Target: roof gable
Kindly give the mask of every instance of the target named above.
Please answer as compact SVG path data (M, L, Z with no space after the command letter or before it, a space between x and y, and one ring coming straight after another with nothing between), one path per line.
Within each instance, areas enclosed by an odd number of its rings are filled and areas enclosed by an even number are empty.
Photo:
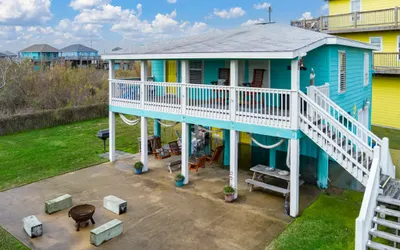
M46 53L51 52L49 53L59 52L59 50L49 45L45 44L36 44L19 51L22 52L37 52Z
M88 47L81 44L74 44L69 46L68 46L64 48L60 49L60 52L98 52L98 51Z

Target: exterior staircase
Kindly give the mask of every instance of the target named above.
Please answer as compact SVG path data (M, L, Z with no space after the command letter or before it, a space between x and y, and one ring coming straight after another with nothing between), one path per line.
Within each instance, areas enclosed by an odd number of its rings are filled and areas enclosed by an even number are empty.
M395 169L389 151L389 142L387 138L380 139L331 100L326 94L312 86L308 88L307 95L301 92L299 94L299 123L301 131L326 152L330 157L336 161L355 178L366 187L359 216L356 221L356 244L355 249L359 250L370 249L399 249L400 245L400 180L394 179Z

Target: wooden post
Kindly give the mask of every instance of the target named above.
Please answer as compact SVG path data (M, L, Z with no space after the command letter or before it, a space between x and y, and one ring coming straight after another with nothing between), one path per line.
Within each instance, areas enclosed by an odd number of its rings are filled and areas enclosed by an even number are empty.
M394 11L394 17L395 25L397 28L398 24L398 6L395 6Z
M184 182L185 185L189 183L189 168L188 164L189 156L189 138L189 133L191 133L190 128L188 123L184 122L182 124L182 130L181 159L181 172L184 177L185 177Z
M141 77L140 94L141 107L142 111L144 109L145 95L145 87L144 83L147 81L148 75L148 67L147 60L141 60Z
M299 139L291 139L289 143L290 143L290 216L292 217L296 217L299 213L299 158L300 157L299 150Z
M114 162L116 158L115 157L115 115L116 114L111 111L109 111L109 158L110 162ZM113 91L112 81L115 77L114 66L113 68L114 62L113 60L109 60L109 105L113 104L112 103L112 99Z
M358 12L354 12L353 16L354 22L354 27L357 28L357 22Z
M239 61L237 60L231 60L230 63L230 87L231 85L230 94L230 114L231 120L233 123L236 119L236 108L237 104L236 95L236 88L239 84Z
M291 103L290 110L291 118L290 116L291 121L291 125L292 129L297 130L299 129L299 97L298 93L300 90L300 75L299 64L299 60L296 59L291 61Z
M187 99L187 93L186 84L190 82L189 65L189 61L187 60L182 60L181 63L181 83L182 81L181 96L182 114L183 115L187 114L186 113Z
M142 172L147 172L148 170L148 139L147 118L142 116L141 119L141 161L143 164Z
M235 192L234 199L237 199L238 195L238 148L239 132L235 130L231 129L230 132L230 186L234 188Z

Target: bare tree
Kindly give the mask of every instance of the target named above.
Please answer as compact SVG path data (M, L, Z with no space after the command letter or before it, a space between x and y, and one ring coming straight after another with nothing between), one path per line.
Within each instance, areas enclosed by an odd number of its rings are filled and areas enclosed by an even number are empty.
M0 59L0 89L4 88L6 86L7 82L11 82L13 81L19 77L19 75L22 71L19 70L20 64L18 64L14 62L9 58L3 58L5 59Z

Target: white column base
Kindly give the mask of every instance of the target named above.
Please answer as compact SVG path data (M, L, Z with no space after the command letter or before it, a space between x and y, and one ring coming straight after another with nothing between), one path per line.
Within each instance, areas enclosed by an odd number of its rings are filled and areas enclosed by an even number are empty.
M115 162L116 158L115 151L115 113L109 111L109 158L110 162Z
M188 167L189 159L189 141L188 136L190 132L189 129L189 124L185 122L183 122L182 125L182 132L181 159L181 174L185 177L184 182L185 185L189 183L189 165Z
M299 213L299 183L300 185L299 178L299 156L300 158L299 149L299 139L291 139L289 143L290 143L290 216L292 217L296 217Z
M234 198L237 199L238 195L238 148L239 132L238 132L234 130L230 130L230 186L234 188L235 189L235 193Z
M147 172L148 170L148 135L147 122L147 118L145 117L141 117L141 161L143 164L142 172Z

